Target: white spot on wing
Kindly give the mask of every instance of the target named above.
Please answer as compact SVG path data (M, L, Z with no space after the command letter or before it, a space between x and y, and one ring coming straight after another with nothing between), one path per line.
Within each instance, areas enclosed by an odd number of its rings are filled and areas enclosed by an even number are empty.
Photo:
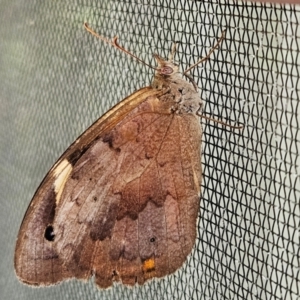
M58 204L60 200L65 184L73 168L71 164L66 160L68 159L64 159L54 168L53 173L53 174L55 178L54 184L54 188L56 195L56 204Z

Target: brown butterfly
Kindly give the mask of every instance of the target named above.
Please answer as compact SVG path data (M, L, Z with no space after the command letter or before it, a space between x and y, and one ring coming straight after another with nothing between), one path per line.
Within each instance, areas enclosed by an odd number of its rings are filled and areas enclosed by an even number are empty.
M88 279L93 275L97 285L102 288L106 288L119 281L127 285L142 284L153 277L162 277L172 273L182 266L194 246L196 235L196 220L198 215L201 179L201 139L202 131L197 113L202 105L195 83L184 80L179 72L178 66L173 62L175 47L169 60L154 55L158 65L151 86L142 88L123 100L100 118L79 137L65 152L47 174L34 196L27 210L18 235L15 253L15 268L17 276L22 282L32 285L52 285L68 278ZM216 49L223 38L224 34L207 56L189 69L206 59ZM133 56L128 51L119 46L116 38L110 44ZM110 42L96 34L85 24L87 30L105 41Z

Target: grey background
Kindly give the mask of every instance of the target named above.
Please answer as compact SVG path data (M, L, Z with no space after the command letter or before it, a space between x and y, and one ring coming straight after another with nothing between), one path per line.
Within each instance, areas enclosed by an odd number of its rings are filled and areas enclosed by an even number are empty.
M237 1L132 1L41 1L1 0L0 5L0 168L1 172L0 187L0 299L299 299L299 270L300 189L299 76L300 72L299 45L300 30L299 26L300 6L262 4ZM201 89L200 94L205 103L204 113L229 123L236 121L245 124L242 132L202 120L204 130L203 161L204 174L197 240L193 251L182 268L173 275L132 289L118 285L106 291L98 290L91 279L88 284L74 279L49 288L31 288L20 283L15 276L13 265L14 246L20 224L30 200L43 177L55 161L77 136L114 104L137 89L150 83L153 71L88 34L82 27L85 20L98 32L108 37L119 36L120 43L146 61L154 64L152 52L167 57L172 41L181 41L175 58L183 70L208 52L223 29L227 29L225 40L209 61L192 70L191 74Z

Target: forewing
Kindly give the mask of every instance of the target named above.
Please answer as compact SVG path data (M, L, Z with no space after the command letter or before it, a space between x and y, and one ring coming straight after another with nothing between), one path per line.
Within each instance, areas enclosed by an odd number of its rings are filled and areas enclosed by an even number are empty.
M84 150L67 153L61 158L35 196L22 225L16 251L16 272L23 281L33 284L52 284L70 276L85 279L95 274L96 283L101 287L111 286L113 282L121 280L124 284L144 283L147 279L164 276L173 272L181 266L194 245L196 233L196 221L198 210L201 179L200 149L201 131L198 118L192 114L174 114L168 105L162 102L156 96L148 95L127 113L123 115L111 126L111 122L96 136ZM52 183L51 176L55 179Z

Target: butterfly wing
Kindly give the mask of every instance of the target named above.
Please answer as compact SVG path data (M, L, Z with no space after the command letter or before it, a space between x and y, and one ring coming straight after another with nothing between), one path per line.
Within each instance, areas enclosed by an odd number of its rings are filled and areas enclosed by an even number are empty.
M52 284L71 277L86 279L94 275L97 284L104 288L119 280L128 285L141 284L152 277L161 277L173 272L181 266L193 247L196 235L196 220L198 211L201 177L200 150L201 138L201 129L198 118L193 114L176 114L172 108L172 103L161 101L158 91L149 87L136 92L121 102L96 122L76 141L70 147L49 172L31 202L20 229L15 254L15 270L20 279L28 284L43 285Z

